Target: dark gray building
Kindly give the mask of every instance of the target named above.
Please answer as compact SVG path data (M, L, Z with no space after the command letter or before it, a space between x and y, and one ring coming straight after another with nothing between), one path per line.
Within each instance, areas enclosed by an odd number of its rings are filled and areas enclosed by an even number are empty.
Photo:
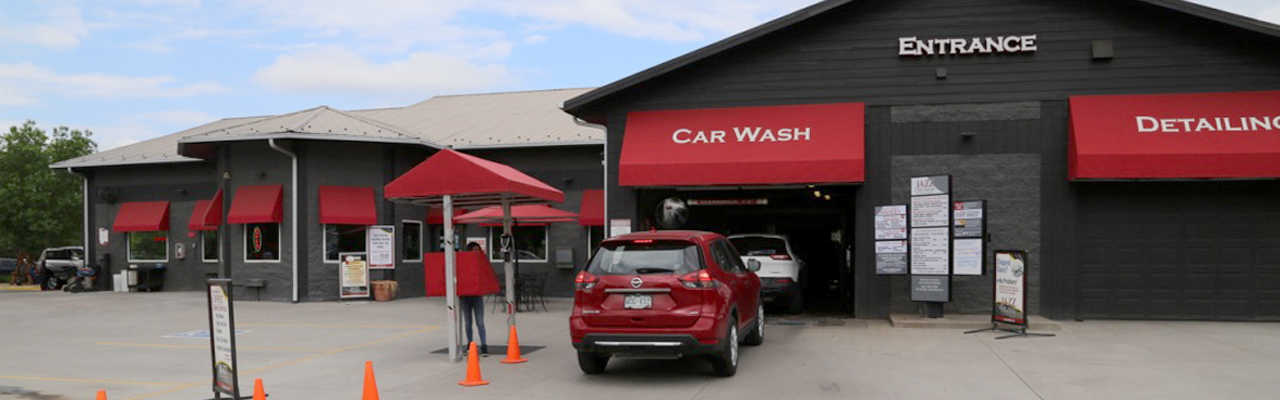
M810 305L872 318L917 311L906 277L877 275L873 215L877 206L908 204L912 176L951 174L954 200L986 198L989 239L982 257L989 262L992 249L1028 250L1030 312L1056 318L1280 320L1280 135L1280 27L1178 0L858 0L827 0L569 100L564 109L578 118L606 126L607 219L626 231L658 227L657 207L670 197L689 203L686 227L732 233L764 231L789 234L809 264ZM953 276L949 313L990 313L993 286L989 264L983 276Z
M587 90L572 89L438 97L407 107L349 111L320 107L284 115L226 119L151 140L51 165L85 177L87 258L114 274L131 266L165 266L163 290L203 290L205 279L227 275L243 287L236 297L274 301L325 301L339 298L337 253L366 251L366 233L373 224L396 227L395 268L371 271L372 280L397 280L401 296L421 296L424 292L423 252L440 251L442 230L438 210L389 202L381 196L384 186L442 148L449 147L517 168L565 192L566 202L552 206L578 213L584 197L601 201L603 130L576 123L557 108L563 101ZM516 228L522 274L546 274L549 291L565 296L572 291L573 266L587 258L590 240L600 240L601 227L570 223ZM491 236L487 227L466 225L459 236L476 241Z

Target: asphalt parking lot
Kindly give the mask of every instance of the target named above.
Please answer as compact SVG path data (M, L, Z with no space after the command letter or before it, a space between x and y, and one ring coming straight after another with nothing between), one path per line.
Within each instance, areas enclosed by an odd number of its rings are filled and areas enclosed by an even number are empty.
M994 340L996 333L965 335L954 329L894 329L886 321L849 319L815 326L770 324L762 347L744 348L737 377L711 378L706 361L612 361L605 375L587 376L579 372L567 332L568 299L555 300L547 312L520 314L521 344L547 347L527 355L528 364L500 365L501 354L481 359L487 387L459 387L466 365L448 363L444 356L430 353L445 346L442 300L421 298L371 304L238 302L236 306L241 379L245 392L251 391L253 378L263 378L271 399L348 400L360 398L364 361L373 361L382 399L853 399L1136 399L1274 398L1280 389L1280 324L1247 323L1067 321L1056 338ZM208 340L183 334L208 328L202 293L124 293L0 292L0 329L4 350L0 354L0 399L92 399L97 389L107 389L110 399L196 400L210 398ZM503 315L487 317L491 345L506 341Z

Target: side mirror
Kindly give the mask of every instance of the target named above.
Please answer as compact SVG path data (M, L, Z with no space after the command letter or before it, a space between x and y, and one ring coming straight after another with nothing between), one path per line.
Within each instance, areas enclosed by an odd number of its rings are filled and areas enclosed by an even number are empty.
M747 264L748 268L749 271L754 272L758 272L761 268L761 262L757 260L753 259L749 259Z

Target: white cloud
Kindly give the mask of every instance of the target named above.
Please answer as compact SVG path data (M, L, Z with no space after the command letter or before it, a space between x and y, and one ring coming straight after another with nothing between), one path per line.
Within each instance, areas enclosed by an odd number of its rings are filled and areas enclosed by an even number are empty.
M43 14L44 20L37 22L21 22L9 20L15 16L6 17L0 13L0 43L15 45L31 45L60 50L66 50L78 47L82 38L88 36L89 30L78 8L67 5L52 8Z
M525 38L524 44L529 45L533 45L543 43L547 41L548 37L541 35L532 35Z
M581 25L628 36L673 41L691 41L711 39L731 35L776 17L816 2L816 0L707 0L692 2L681 0L488 0L488 11L538 19L552 23Z
M379 95L402 94L420 94L436 92L461 92L489 89L507 80L507 69L498 63L486 62L464 55L429 52L413 52L403 59L380 63L373 62L350 51L336 47L325 48L279 56L273 64L255 72L254 80L260 84L277 90L311 94L370 94ZM500 50L487 49L480 53L502 52Z
M107 99L124 98L162 98L185 97L226 92L228 88L213 82L204 82L187 85L174 85L175 78L165 76L137 77L97 73L81 74L61 74L27 63L0 64L0 105L30 105L39 103L38 94L49 93L77 97L86 97Z

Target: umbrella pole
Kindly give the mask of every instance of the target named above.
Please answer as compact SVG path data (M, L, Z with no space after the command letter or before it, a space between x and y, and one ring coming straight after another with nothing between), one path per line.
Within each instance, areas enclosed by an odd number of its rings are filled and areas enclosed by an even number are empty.
M506 289L505 298L506 296L508 319L508 331L516 325L515 282L513 259L517 256L514 252L514 239L512 236L512 230L513 220L510 199L504 198L501 203L503 215L503 227L504 237L512 237L507 243L503 243L504 259L504 269Z
M453 217L452 196L446 194L443 199L445 247L445 259L446 299L447 311L447 327L449 334L449 356L450 362L459 362L459 353L460 341L457 306L458 302L456 282L456 256L454 246L454 234Z

